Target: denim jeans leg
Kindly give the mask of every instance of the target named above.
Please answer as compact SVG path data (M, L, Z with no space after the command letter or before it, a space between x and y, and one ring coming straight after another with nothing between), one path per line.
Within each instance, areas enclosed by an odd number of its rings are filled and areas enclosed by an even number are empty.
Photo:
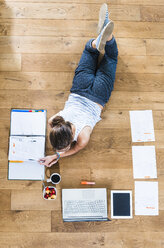
M73 93L78 93L82 90L83 92L88 90L92 85L94 81L97 67L99 52L98 50L92 47L92 41L95 39L90 39L86 44L82 55L79 63L75 71L74 80L73 78L73 83L72 87L70 91Z
M117 63L118 51L116 42L114 36L111 40L106 43L105 49L105 53L104 56L96 73L96 75L92 90L93 90L94 95L97 95L104 103L103 105L108 102L109 99L112 91L113 89L115 78Z

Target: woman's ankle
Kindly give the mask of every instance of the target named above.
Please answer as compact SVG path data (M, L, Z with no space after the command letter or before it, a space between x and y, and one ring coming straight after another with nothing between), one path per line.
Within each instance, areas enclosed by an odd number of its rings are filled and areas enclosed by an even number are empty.
M95 41L97 40L93 40L92 43L92 47L95 48L96 48L96 42Z

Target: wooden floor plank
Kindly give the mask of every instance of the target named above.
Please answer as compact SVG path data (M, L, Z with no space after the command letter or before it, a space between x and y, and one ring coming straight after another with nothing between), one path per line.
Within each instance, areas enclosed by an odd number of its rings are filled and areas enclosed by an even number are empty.
M12 37L8 36L1 36L0 39L0 53L6 53L10 51L13 53L54 53L56 54L61 53L70 54L75 53L80 54L83 52L86 42L91 38L87 37L70 37L69 41L68 38L64 37L57 37L27 36L16 36ZM146 44L145 40L141 39L125 38L118 38L117 41L120 56L121 55L146 55ZM154 41L157 43L158 39ZM159 44L160 42L162 40L159 40ZM158 53L157 55L162 55ZM155 55L157 54L152 54Z
M38 91L8 90L5 95L5 90L1 90L0 95L0 108L23 108L24 104L26 108L43 109L47 109L52 108L55 114L59 110L63 109L65 102L68 98L70 92L64 91L54 91L56 92L50 91ZM108 103L106 104L105 111L112 110L120 110L118 111L127 110L139 110L137 109L143 110L147 109L158 110L163 110L164 105L163 100L163 92L151 92L151 96L149 92L129 92L127 91L123 92L113 91L110 99ZM36 100L33 102L30 100L32 99ZM42 99L42 102L39 100Z
M143 92L147 91L152 92L156 92L160 91L160 92L164 91L163 76L163 74L157 73L152 74L151 72L150 74L144 73L117 73L116 76L116 80L114 86L114 90L117 91L136 91L136 87L138 92L142 91ZM147 51L148 53L148 48Z
M101 247L108 248L110 243L111 246L112 244L112 248L123 248L140 247L149 248L147 247L156 248L162 248L163 238L164 232L141 232L134 232L136 233L131 232L117 232L105 233L101 232L97 233L82 233L84 232L78 233L45 233L44 235L41 233L25 233L27 234L19 233L0 233L0 240L1 238L0 248L7 247L5 248L10 248L11 246L19 248L24 247L24 248L33 247L38 247L43 248L47 246L47 243L49 248L54 248L54 243L57 244L58 248L63 248L63 240L65 240L68 248L77 248L75 247L84 248L82 247L91 248L89 247L99 248Z
M22 89L31 90L53 90L54 92L59 90L62 91L69 91L72 86L72 83L74 75L74 71L70 72L1 72L0 77L0 89L2 90L6 89L7 90L15 89L16 90L24 90ZM135 92L137 87L137 92L163 92L164 90L163 78L163 74L158 73L151 74L153 73L117 73L115 82L114 87L114 91L127 91L131 92L131 91ZM51 108L49 111L52 112Z
M140 72L141 73L163 73L164 71L164 56L122 56L119 60L117 70L119 72L123 72L136 73Z
M12 190L11 195L11 210L53 210L60 210L61 208L61 197L60 195L61 193L58 189L57 192L57 199L55 200L50 201L46 200L43 199L42 188L38 189L26 190L25 189L17 190Z
M164 6L142 6L141 9L141 21L144 21L148 22L146 21L157 22L164 22Z
M69 91L72 85L72 81L74 76L74 72L70 72L21 72L4 72L0 74L0 89L2 90L6 89L7 90L11 89L24 90L22 89L31 90L51 90L56 91L60 90Z
M118 169L120 170L113 169L92 169L91 172L91 181L97 182L96 183L96 187L106 187L113 190L132 190L133 188L133 181L134 183L133 175L133 171L131 166L131 169ZM100 168L101 168L101 164L100 163ZM118 179L119 177L119 181Z
M65 242L67 246L67 248L77 248L77 247L81 248L85 247L86 248L94 247L95 248L100 248L101 246L106 247L105 245L104 234L102 233L82 233L78 234L74 233L64 233L66 234L60 233L25 233L27 234L19 233L3 233L3 236L0 232L0 240L1 238L0 248L7 247L5 248L10 248L11 246L15 247L20 248L23 246L24 248L35 247L45 248L46 247L53 248L57 245L58 248L63 248L63 243ZM159 234L158 237L160 237Z
M162 39L157 40L155 39L148 39L150 40L146 40L146 54L149 55L163 55L164 53L164 40Z
M24 36L39 36L76 37L97 37L96 29L97 31L97 26L98 18L94 21L90 20L46 20L40 19L42 20L32 19L14 19L14 23L12 19L0 19L0 35L4 36L8 35L13 36L23 35ZM164 27L164 23L158 23L158 25L153 22L143 22L115 21L114 36L119 38L123 37L124 38L157 38L161 39L164 38L164 32L163 34Z
M103 229L103 232L107 233L114 232L163 232L164 226L164 221L163 214L164 216L164 211L160 211L160 212L159 216L149 216L145 216L143 221L143 216L135 216L130 220L126 219L122 220L114 220L107 222L67 222L63 222L62 219L61 213L57 211L52 211L52 232L83 232L101 232Z
M0 203L0 211L5 210L11 210L11 192L10 190L0 189L0 200L1 198Z
M20 71L21 69L21 55L19 54L1 54L0 61L0 71Z
M0 228L0 232L18 232L22 233L31 232L40 232L44 233L52 231L51 230L51 212L49 211L43 210L45 211L0 211L0 217L1 221Z
M29 19L65 19L69 20L75 19L75 20L79 19L88 20L98 19L99 10L101 5L94 4L94 9L92 4L88 4L60 3L46 3L46 5L43 3L30 3L20 2L22 3L16 2L8 2L1 5L1 18L11 18L24 19L22 18ZM122 5L111 5L110 7L112 20L123 20L140 21L140 6Z
M115 4L122 5L154 5L164 5L163 1L162 0L158 0L153 2L150 0L143 0L145 1L140 0L134 1L136 0L106 0L106 2L110 8L111 4L117 5ZM61 0L60 3L75 3L79 4L84 3L99 4L103 4L104 2L104 0ZM38 3L36 2L43 3L59 3L59 2L58 0L34 0L31 2ZM24 2L24 0L6 0L6 2ZM0 0L0 2L3 2L3 0Z
M70 156L72 157L60 159L60 166L62 166L65 170L70 169L78 169L82 167L82 168L93 169L99 169L101 168L102 170L107 169L113 169L117 170L124 169L132 169L132 155L131 148L127 149L122 149L124 148L118 149L99 149L99 150L95 148L96 149L93 149L81 151L75 156ZM164 160L163 149L156 149L157 170L158 169L162 169ZM47 155L51 153L47 151Z
M130 231L130 232L111 233L113 234L111 236L109 233L105 233L105 244L113 244L111 245L115 248L129 248L133 247L140 248L138 247L150 248L148 247L154 248L158 248L156 247L162 248L163 240L162 233L158 232L142 232L142 236L140 232L136 232L134 233ZM119 236L116 239L115 235ZM119 241L118 243L116 242Z
M77 164L77 168L69 170L65 169L65 167L64 166L60 166L60 172L62 176L62 180L60 184L61 188L78 188L82 187L81 182L81 180L84 180L89 181L90 179L90 169L88 169L78 168L78 162Z
M164 27L164 23L158 23L158 25L154 22L132 22L134 23L128 22L122 22L116 21L115 24L114 35L117 37L126 37L145 38L164 38L164 34L162 34L162 31Z
M23 54L22 57L22 71L28 72L41 71L48 71L73 71L75 70L79 62L81 55L77 55L73 54L72 55L60 54L61 55L55 54ZM122 56L118 58L118 61L117 72L126 73L163 73L164 71L163 69L164 65L164 56Z

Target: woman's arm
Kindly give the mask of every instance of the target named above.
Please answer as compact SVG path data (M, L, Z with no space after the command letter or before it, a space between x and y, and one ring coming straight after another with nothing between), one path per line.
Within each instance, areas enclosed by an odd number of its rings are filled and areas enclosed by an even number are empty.
M81 150L88 144L90 137L90 132L82 132L78 137L77 143L72 147L71 148L70 150L63 152L58 152L60 155L60 157L66 157L74 154ZM58 161L58 155L56 154L53 155L44 157L39 160L40 164L42 164L48 167L52 166L54 164Z
M88 128L89 127L85 127L80 133L77 140L76 144L67 151L63 152L59 152L60 156L60 157L64 157L72 155L78 152L84 148L88 143L90 139L91 130L90 127Z
M74 143L76 144L67 151L63 152L60 152L59 150L60 157L66 157L74 154L78 152L84 148L87 144L88 143L84 144L86 143L80 144L77 142L78 143Z
M56 154L47 156L43 158L42 158L39 160L40 164L44 165L48 167L50 167L58 161L58 155L59 154L60 154L60 157L64 157L72 155L76 153L82 149L87 145L87 143L82 145L79 145L77 142L70 150L63 152L57 152L59 153L58 154Z

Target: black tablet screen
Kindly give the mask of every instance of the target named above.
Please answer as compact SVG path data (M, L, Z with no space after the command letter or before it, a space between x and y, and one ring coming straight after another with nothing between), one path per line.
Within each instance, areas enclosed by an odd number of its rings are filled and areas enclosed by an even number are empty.
M113 193L113 215L116 216L130 216L130 194L128 193Z

